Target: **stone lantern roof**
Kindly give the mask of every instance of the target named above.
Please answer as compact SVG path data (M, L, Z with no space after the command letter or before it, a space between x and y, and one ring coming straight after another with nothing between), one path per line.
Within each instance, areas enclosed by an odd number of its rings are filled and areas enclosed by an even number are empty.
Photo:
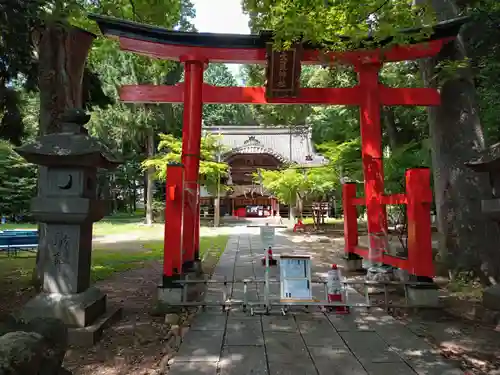
M49 134L36 138L35 140L16 149L16 152L22 156L29 162L37 165L50 166L58 166L89 167L109 169L115 168L121 163L114 158L106 147L97 140L88 135L87 131L83 127L90 119L90 115L87 115L83 110L73 109L68 111L61 117L62 127L61 132Z

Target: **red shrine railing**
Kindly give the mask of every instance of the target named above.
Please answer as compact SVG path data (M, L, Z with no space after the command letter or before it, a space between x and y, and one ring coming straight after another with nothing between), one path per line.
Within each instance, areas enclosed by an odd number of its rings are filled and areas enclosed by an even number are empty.
M427 277L434 277L434 272L431 231L431 212L432 192L430 186L430 170L426 168L416 168L407 170L405 175L406 193L402 193L390 195L384 195L380 196L380 205L396 205L405 204L407 209L408 231L408 237L407 246L408 254L407 258L398 257L388 254L386 249L374 249L382 252L376 255L378 261L407 271L412 275ZM356 254L366 259L370 259L370 249L359 246L358 224L357 220L358 216L356 206L365 205L365 198L356 197L356 183L345 183L342 188L342 197L344 217L345 255ZM373 238L369 238L370 246L380 246Z

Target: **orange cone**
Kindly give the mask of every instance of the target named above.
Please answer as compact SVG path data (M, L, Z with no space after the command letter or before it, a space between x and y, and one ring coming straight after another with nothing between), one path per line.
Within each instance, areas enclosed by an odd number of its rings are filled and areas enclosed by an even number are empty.
M328 298L328 302L332 303L335 302L343 302L342 288L341 279L341 274L336 264L332 264L331 270L328 272L327 281ZM334 308L330 307L330 311L334 309L337 314L348 314L349 310L347 306L335 306Z
M269 260L269 266L276 266L277 264L277 260L273 258L273 254L272 249L270 246L267 251L267 256ZM263 266L267 265L266 264L266 257L264 256L261 260Z

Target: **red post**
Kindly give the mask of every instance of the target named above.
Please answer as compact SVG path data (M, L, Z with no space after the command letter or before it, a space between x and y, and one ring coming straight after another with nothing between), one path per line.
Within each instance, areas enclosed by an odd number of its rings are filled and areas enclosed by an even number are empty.
M414 168L406 171L406 186L407 208L408 232L408 254L409 272L414 275L421 277L433 278L434 274L432 243L431 218L431 212L432 192L430 186L430 170L427 168Z
M344 227L345 249L345 255L349 257L350 256L357 255L353 253L354 248L358 245L358 236L357 217L357 213L356 206L352 204L352 199L356 197L356 183L344 183L342 186L342 199L344 218Z
M199 253L196 248L198 231L195 229L199 223L199 218L197 219L199 202L198 202L200 150L202 127L202 94L204 62L200 61L190 61L184 61L185 67L185 82L183 120L182 149L182 162L185 167L185 196L183 229L184 263L183 265L185 269L192 269L194 261L199 259Z
M378 234L383 232L383 227L386 226L386 213L385 208L382 203L382 197L384 193L384 176L383 171L382 148L381 114L380 109L381 104L380 97L378 76L381 64L361 64L356 67L358 72L359 82L363 95L360 102L360 121L361 143L362 160L364 176L364 184L366 207L367 207L368 231L371 234ZM370 244L375 250L378 246L376 236L370 236Z
M195 218L196 219L194 229L195 229L194 242L195 240L194 247L195 260L199 260L200 258L200 253L199 249L200 249L199 243L200 237L199 233L200 231L200 215L201 211L200 206L200 187L198 183L198 185L196 201L196 204L197 210Z
M182 243L183 239L182 232L182 226L184 207L184 198L183 194L184 186L184 166L181 164L175 164L173 163L168 165L167 170L166 191L165 214L164 243L163 284L166 285L173 279L181 275L182 271Z

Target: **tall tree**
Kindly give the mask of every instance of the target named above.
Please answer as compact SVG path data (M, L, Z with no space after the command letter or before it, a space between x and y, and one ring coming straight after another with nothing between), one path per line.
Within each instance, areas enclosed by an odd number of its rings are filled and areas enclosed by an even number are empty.
M435 199L438 217L439 232L443 236L440 252L454 273L472 270L486 285L500 281L500 256L498 252L500 241L500 229L496 223L487 219L481 211L481 199L488 196L491 191L487 177L473 172L465 166L466 162L479 158L487 145L479 115L477 95L471 70L466 61L466 47L460 36L454 41L446 44L437 57L421 62L421 70L426 84L440 89L442 102L441 106L428 108L434 172ZM454 1L433 0L432 5L439 20L444 20L456 17L460 12Z

